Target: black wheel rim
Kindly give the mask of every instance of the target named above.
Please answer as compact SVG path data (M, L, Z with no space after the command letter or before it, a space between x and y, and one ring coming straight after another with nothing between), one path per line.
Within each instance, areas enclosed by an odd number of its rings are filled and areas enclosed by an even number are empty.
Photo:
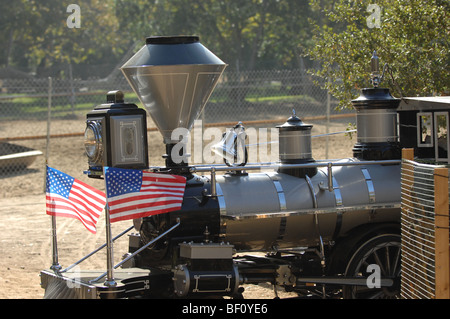
M356 299L400 299L400 286L401 264L400 260L401 254L401 244L399 239L394 239L390 236L388 241L375 241L360 251L352 261L347 276L361 276L368 278L374 273L367 271L369 265L378 265L381 278L392 278L394 282L392 286L379 288L366 286L352 286L344 288L345 293L345 297Z

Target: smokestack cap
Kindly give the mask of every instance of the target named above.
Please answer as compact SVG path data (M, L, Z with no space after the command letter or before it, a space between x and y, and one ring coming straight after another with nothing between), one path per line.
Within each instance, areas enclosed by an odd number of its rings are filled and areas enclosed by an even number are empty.
M200 43L198 36L152 36L146 38L146 44L129 60L122 66L122 69L150 66L189 65L224 65L226 64Z
M355 109L396 109L399 105L401 99L394 98L390 93L390 90L387 88L363 88L359 97L351 101L352 104Z
M199 42L199 37L197 36L152 36L146 38L146 44L183 44L194 43Z
M311 124L305 124L296 114L294 109L293 111L293 115L287 119L287 121L283 124L276 127L279 128L283 130L309 130L313 127L312 126Z

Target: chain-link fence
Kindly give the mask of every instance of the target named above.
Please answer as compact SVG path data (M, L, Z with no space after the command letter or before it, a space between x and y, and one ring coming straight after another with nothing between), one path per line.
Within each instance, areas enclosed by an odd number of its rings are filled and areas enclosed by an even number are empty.
M85 126L85 115L97 105L106 102L106 93L111 90L122 90L125 94L125 102L141 104L121 72L117 69L106 78L91 80L44 79L28 78L14 79L4 78L0 80L0 178L2 182L1 197L39 193L43 192L45 163L80 179L84 178L82 172L88 165L84 154L83 137ZM210 98L201 116L203 125L225 128L242 121L246 127L274 127L285 122L293 111L306 122L311 122L318 127L313 133L318 135L345 130L348 123L355 123L353 110L343 111L336 111L337 101L331 98L326 91L314 84L311 76L302 70L282 70L239 72L225 70L224 74ZM148 117L150 160L151 165L163 165L162 155L165 150L157 145L163 143L160 134L154 130L155 125ZM316 158L336 158L328 153L328 144L319 148ZM349 141L348 137L340 134L340 140ZM350 153L343 152L342 157Z

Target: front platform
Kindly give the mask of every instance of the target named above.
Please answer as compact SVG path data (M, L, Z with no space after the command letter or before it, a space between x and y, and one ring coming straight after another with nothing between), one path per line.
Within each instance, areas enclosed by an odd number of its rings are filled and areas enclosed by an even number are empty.
M168 288L172 283L172 279L170 273L153 273L152 271L138 268L127 268L123 269L116 269L114 272L114 280L117 284L112 287L105 285L106 278L104 277L96 282L89 282L102 275L104 271L83 270L79 271L70 271L62 273L56 273L50 269L44 270L40 272L41 282L41 286L45 291L44 299L117 299L122 298L145 297L163 298Z

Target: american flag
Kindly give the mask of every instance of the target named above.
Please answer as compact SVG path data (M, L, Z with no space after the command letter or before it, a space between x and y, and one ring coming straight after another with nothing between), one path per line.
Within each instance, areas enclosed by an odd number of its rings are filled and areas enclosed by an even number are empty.
M81 221L84 226L92 233L96 234L96 224L103 209L106 203L106 197L104 193L60 171L47 166L46 201L46 211L48 215L75 218Z
M186 178L182 176L163 174L131 169L125 169L106 167L105 174L106 190L111 222L137 218L164 213L180 209L182 204L186 182Z

